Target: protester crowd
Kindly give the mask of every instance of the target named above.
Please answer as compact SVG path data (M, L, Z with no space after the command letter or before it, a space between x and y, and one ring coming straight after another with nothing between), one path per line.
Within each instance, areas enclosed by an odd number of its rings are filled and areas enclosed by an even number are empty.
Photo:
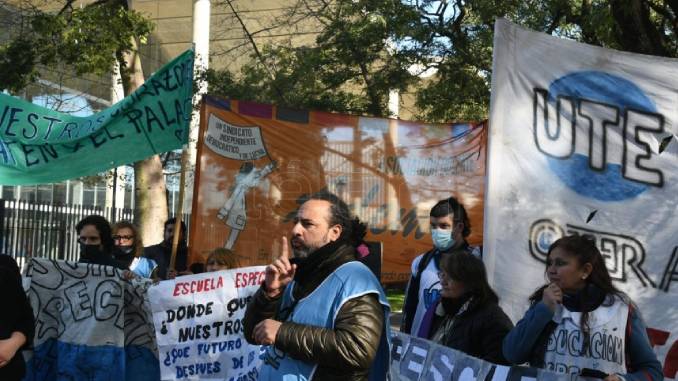
M660 364L651 348L641 314L631 299L613 285L602 256L590 236L566 236L554 242L548 251L545 273L548 282L540 286L529 299L530 307L523 318L514 325L499 305L499 298L489 284L480 249L472 247L466 242L472 228L465 208L456 198L440 200L430 211L432 249L416 257L411 264L411 276L406 288L401 331L497 364L524 364L561 373L596 377L609 381L661 381L663 377ZM264 282L248 304L244 321L244 334L247 342L264 346L259 380L307 379L324 380L385 380L389 369L390 308L379 279L359 260L369 254L365 242L366 225L350 214L348 206L335 195L322 191L311 196L298 210L289 237L280 237L282 254L266 267ZM81 250L80 262L111 266L121 269L126 278L141 277L158 281L196 273L239 268L238 254L220 247L209 253L205 262L189 265L185 223L170 219L165 222L163 242L145 248L137 226L124 220L111 226L104 217L93 215L82 219L76 227ZM33 313L22 289L18 266L10 257L0 255L0 275L2 304L16 306L0 313L0 380L18 380L23 376L25 367L20 350L31 343L34 328ZM602 357L596 340L599 336L620 343L621 353ZM177 232L179 245L172 261L172 243Z

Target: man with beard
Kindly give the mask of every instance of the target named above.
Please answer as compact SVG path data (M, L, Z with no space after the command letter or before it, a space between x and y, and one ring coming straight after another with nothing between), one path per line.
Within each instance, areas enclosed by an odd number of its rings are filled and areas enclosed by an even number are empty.
M290 260L286 237L282 239L282 255L266 268L265 281L249 303L244 320L245 336L250 343L266 346L258 380L281 380L285 379L306 380L385 380L389 364L389 306L380 283L368 268L356 260L356 246L365 234L366 226L356 218L351 219L347 205L335 195L323 192L312 195L300 208L294 221L291 244L294 255Z

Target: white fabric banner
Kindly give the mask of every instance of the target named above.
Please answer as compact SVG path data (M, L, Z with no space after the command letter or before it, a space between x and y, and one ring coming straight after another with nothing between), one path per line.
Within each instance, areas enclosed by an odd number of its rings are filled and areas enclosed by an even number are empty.
M174 280L163 281L149 289L149 299L153 301L152 309L159 354L161 380L256 380L258 375L260 347L247 344L243 336L243 326L242 321L247 304L264 279L264 265L231 270L178 277Z
M678 60L613 51L529 31L501 19L496 22L488 157L487 192L485 211L484 250L490 278L501 297L503 308L516 322L528 307L527 297L545 282L545 258L549 245L557 238L575 233L593 235L616 285L636 302L648 326L654 329L657 354L663 365L670 356L669 349L676 342L674 350L678 352L678 170Z
M152 281L139 279L127 280L121 277L121 271L108 266L33 258L28 266L26 281L30 286L27 292L35 318L36 327L32 353L27 364L26 381L64 379L102 381L129 381L154 380L158 378L158 359L153 327L146 292ZM13 305L6 308L19 308Z
M464 381L569 381L585 380L540 369L517 366L505 366L492 363L476 358L454 349L437 344L431 341L398 332L393 332L391 343L391 361L390 372L392 381L441 381L445 380Z

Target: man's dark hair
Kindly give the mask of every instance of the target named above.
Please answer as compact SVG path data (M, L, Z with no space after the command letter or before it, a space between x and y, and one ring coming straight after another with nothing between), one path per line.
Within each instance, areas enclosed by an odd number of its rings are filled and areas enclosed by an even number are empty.
M164 229L166 229L168 225L176 225L176 217L172 217L165 221L164 225ZM184 221L182 219L181 224L181 232L185 238L187 227ZM176 228L175 226L175 230L176 232Z
M112 231L111 227L109 223L103 216L97 215L91 215L84 218L77 223L76 227L76 231L79 235L81 231L86 225L91 225L95 227L98 232L100 236L101 242L105 253L111 253L114 243L112 236Z
M450 198L438 201L433 207L430 212L430 217L438 218L453 215L453 223L461 222L464 226L462 233L462 237L467 237L470 233L471 226L468 217L468 215L463 205L455 197L450 197Z
M307 200L323 200L330 203L330 214L328 222L329 226L339 225L342 226L342 232L340 238L345 239L353 246L357 246L362 242L367 230L367 225L359 220L357 217L352 217L347 204L336 195L327 191L320 191L311 195Z

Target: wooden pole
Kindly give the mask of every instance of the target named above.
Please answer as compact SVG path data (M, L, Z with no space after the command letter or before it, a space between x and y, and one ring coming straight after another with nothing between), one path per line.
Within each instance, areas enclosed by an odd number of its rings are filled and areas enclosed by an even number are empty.
M181 158L180 181L179 188L178 207L174 229L174 234L173 238L171 256L169 269L174 270L175 268L176 255L178 250L178 245L181 234L181 228L183 217L183 205L184 199L185 177L186 168L188 160L188 147L183 148Z

